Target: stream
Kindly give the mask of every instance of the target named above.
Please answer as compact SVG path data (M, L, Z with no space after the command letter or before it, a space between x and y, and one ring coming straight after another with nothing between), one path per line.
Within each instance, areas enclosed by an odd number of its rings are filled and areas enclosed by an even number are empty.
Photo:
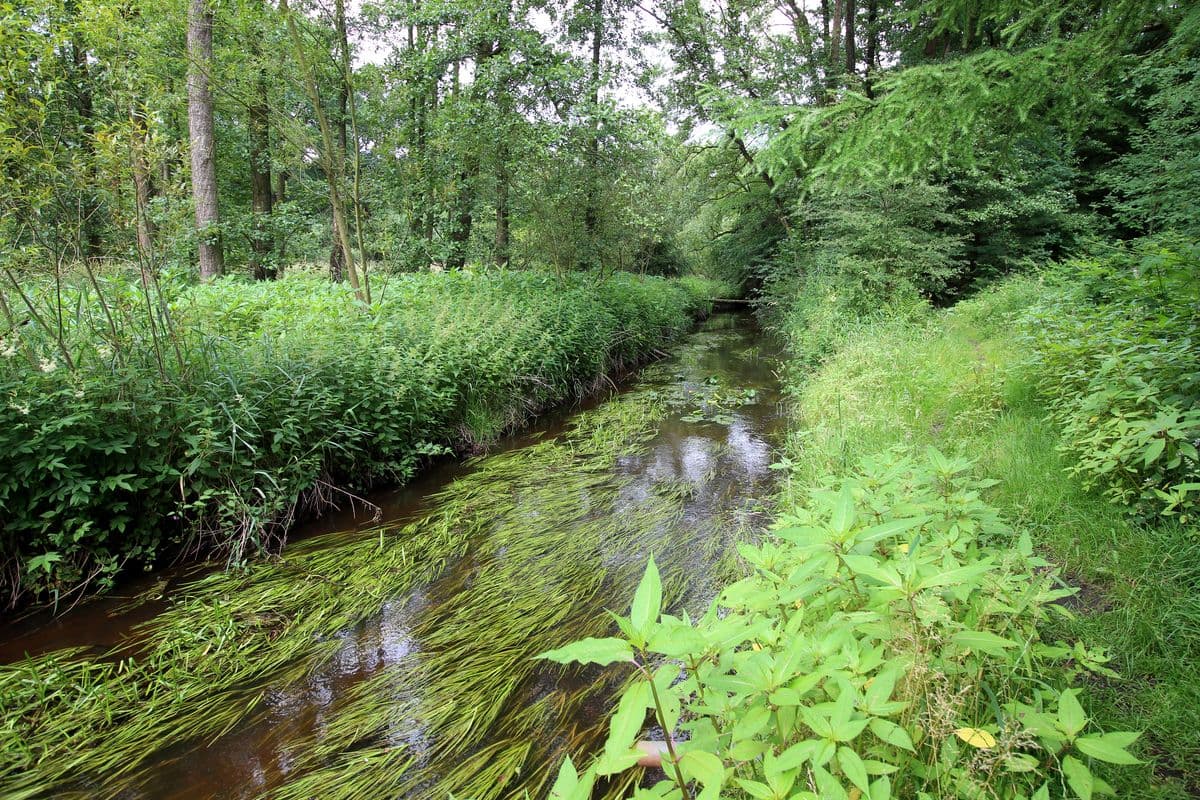
M625 613L648 557L653 554L663 575L665 599L673 609L700 613L737 570L735 544L764 529L775 482L770 466L785 423L775 371L779 349L743 314L715 314L665 357L602 397L548 416L474 460L438 464L408 486L368 497L382 512L378 520L361 507L330 515L295 532L283 557L230 575L194 567L150 576L117 597L91 603L54 619L32 617L0 634L0 664L60 658L104 662L131 656L150 665L173 664L196 685L147 706L144 735L134 726L141 711L91 748L112 751L103 761L80 743L16 789L36 788L31 796L110 797L139 800L186 798L475 798L544 796L564 754L579 758L603 741L609 701L625 676L618 668L567 671L531 656L578 638L611 634L605 608ZM215 645L187 639L189 619L204 620ZM603 787L607 797L621 793L637 774Z

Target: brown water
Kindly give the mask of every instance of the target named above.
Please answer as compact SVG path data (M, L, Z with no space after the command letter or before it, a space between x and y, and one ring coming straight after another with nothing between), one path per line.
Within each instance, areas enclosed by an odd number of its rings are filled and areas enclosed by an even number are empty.
M713 596L728 567L730 543L762 526L766 517L762 499L772 496L772 446L783 429L773 344L757 333L749 316L724 314L713 317L669 358L621 391L655 391L674 406L650 441L621 457L603 487L616 502L596 501L609 527L584 526L581 520L542 520L549 534L558 529L576 545L570 552L592 558L603 580L572 598L572 586L552 581L556 568L568 579L572 573L556 564L556 545L548 544L531 568L546 572L545 603L570 603L570 620L601 619L605 608L625 608L649 553L681 588L675 605L700 610ZM316 764L305 756L322 742L332 721L362 705L364 682L383 678L405 711L402 720L391 719L367 733L368 740L394 740L440 776L438 732L413 719L423 691L436 692L420 674L418 658L446 646L446 633L487 612L494 593L482 594L477 588L512 573L507 558L521 548L504 540L503 523L498 521L494 533L485 534L434 581L364 612L361 624L342 632L336 655L305 680L272 687L233 730L211 742L172 743L155 753L127 798L245 798L270 795L310 772L338 763L329 757ZM0 640L0 662L61 648L85 646L98 653L122 642L136 642L135 627L153 618L197 569L152 575L115 598L87 605L55 619L32 618L9 628ZM595 675L569 676L539 668L517 683L483 744L518 735L522 710L555 694L587 693ZM431 495L482 465L446 462L426 472L409 486L370 497L389 525L413 519L431 509ZM571 741L592 741L607 698L607 690L567 704L547 718L546 725L588 732ZM331 515L295 534L334 544L376 529L371 514L362 509ZM545 418L530 431L502 441L492 452L505 454L560 435L578 414L612 396ZM566 475L531 475L527 503L518 498L511 514L525 520L547 516L535 497L561 481L565 491L577 491ZM529 637L519 643L529 655L563 640L564 631L541 629L531 616ZM665 492L681 498L669 515L645 529L641 509ZM526 760L559 759L565 747L561 729L543 732L553 746L535 745ZM482 640L468 651L474 667L500 657ZM400 794L444 797L436 777ZM596 542L574 542L596 529ZM350 796L396 796L396 789L376 793ZM468 625L463 635L479 637Z

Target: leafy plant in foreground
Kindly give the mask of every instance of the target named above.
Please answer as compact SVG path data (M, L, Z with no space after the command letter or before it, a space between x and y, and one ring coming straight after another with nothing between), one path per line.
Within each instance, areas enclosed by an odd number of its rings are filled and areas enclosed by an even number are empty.
M769 540L740 548L751 574L726 588L701 620L661 613L661 582L651 560L627 617L614 616L622 636L584 640L541 655L558 663L631 664L640 678L629 685L612 717L605 751L581 773L570 761L562 766L553 797L586 799L594 779L633 767L639 753L632 748L649 710L667 736L666 780L635 792L635 798L753 797L757 800L918 797L1039 799L1070 794L1086 800L1109 790L1096 765L1138 763L1128 750L1138 733L1094 731L1076 690L1065 686L1075 668L1105 672L1103 657L1078 644L1042 642L1038 627L1052 613L1069 614L1057 601L1074 593L1034 551L1028 535L1011 529L979 495L988 483L967 476L968 462L947 458L930 447L924 460L888 455L870 460L840 485L813 489L809 505L783 517Z

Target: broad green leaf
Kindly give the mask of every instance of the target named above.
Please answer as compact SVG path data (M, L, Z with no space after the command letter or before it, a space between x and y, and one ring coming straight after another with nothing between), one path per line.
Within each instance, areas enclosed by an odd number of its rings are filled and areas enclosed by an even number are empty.
M1019 646L1017 642L1001 637L988 631L980 631L968 630L958 632L952 637L952 641L960 647L977 652L995 655L1002 655L1005 649Z
M844 484L834 503L830 520L830 527L835 534L844 534L852 528L857 518L853 493L849 484Z
M989 558L960 567L944 571L933 575L927 576L919 581L917 588L923 589L962 584L990 570L992 566L991 558Z
M742 779L738 779L737 782L740 787L752 796L761 800L769 800L774 797L774 792L765 784L757 781Z
M848 800L848 794L840 782L828 771L821 767L813 766L812 771L820 797L824 800Z
M642 579L635 593L631 608L630 618L633 627L637 632L645 633L648 628L658 617L661 610L662 596L662 589L660 575L652 555Z
M1069 786L1081 800L1091 800L1094 792L1094 779L1091 772L1083 763L1068 755L1062 759L1062 770Z
M752 738L764 728L770 720L771 710L764 705L757 705L743 712L733 727L731 733L731 739L735 742Z
M851 748L844 746L837 749L837 761L843 773L851 782L865 793L870 793L870 786L865 764L859 755Z
M1087 717L1077 698L1078 690L1074 689L1063 690L1059 698L1058 714L1057 719L1059 728L1069 737L1075 737L1085 726L1087 722Z
M721 760L712 753L696 750L684 753L680 758L679 765L682 772L686 778L698 781L705 787L700 796L718 796L724 782L725 768Z
M607 665L619 661L632 661L634 656L632 649L628 642L615 638L593 638L589 637L557 649L538 654L535 658L553 661L562 664L577 662L587 664L592 663L602 665Z
M872 733L884 742L911 752L915 752L911 737L902 727L888 720L880 718L873 718L868 726Z
M653 703L649 683L639 680L623 693L618 703L617 709L610 721L610 732L605 744L605 753L613 755L618 755L629 751L642 728L646 717L646 709Z
M574 797L574 792L578 784L578 776L572 760L567 756L560 767L557 777L550 791L550 795L553 800L569 800Z
M776 764L781 769L795 769L812 757L820 747L822 742L815 740L805 740L789 747L776 758Z
M1093 758L1110 763L1126 765L1138 764L1142 762L1125 750L1125 746L1133 740L1128 738L1129 734L1115 733L1106 734L1081 737L1075 741L1075 745L1080 752Z

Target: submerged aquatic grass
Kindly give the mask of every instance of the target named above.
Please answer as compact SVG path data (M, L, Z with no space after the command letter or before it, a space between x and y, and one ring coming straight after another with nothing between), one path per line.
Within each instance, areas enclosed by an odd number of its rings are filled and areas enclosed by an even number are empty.
M664 411L654 397L633 395L581 415L572 431L560 439L478 460L476 469L433 498L435 510L410 524L362 532L353 538L323 537L293 546L284 557L240 571L213 574L192 584L170 608L140 631L141 652L116 651L98 658L60 651L0 668L0 694L5 700L4 724L0 732L2 798L17 798L45 794L111 797L138 783L137 768L166 746L213 739L244 719L257 707L266 687L293 684L327 662L339 646L336 634L376 612L384 602L440 574L448 562L464 553L470 540L517 506L518 478L560 473L573 463L582 465L581 474L598 483L620 454L649 437ZM564 510L580 501L582 495L560 500Z
M0 668L6 714L1 732L0 797L116 797L146 784L157 762L261 719L268 711L267 694L302 686L334 661L348 631L417 591L426 601L408 633L415 647L405 659L344 690L323 713L323 724L311 738L287 742L288 782L268 790L275 798L351 797L374 793L476 797L514 797L546 785L564 752L579 752L603 736L613 684L601 674L560 681L531 659L537 652L606 626L596 610L619 602L649 553L675 548L682 556L663 572L669 595L676 602L710 584L689 573L702 563L711 583L734 568L730 546L746 518L733 486L723 485L711 464L686 482L666 474L649 478L629 466L649 456L652 440L675 409L666 399L675 367L662 363L647 370L643 387L577 416L571 429L556 438L477 460L473 469L430 500L432 510L410 523L298 542L282 558L203 578L187 587L168 610L139 630L139 648L99 656L63 651Z

